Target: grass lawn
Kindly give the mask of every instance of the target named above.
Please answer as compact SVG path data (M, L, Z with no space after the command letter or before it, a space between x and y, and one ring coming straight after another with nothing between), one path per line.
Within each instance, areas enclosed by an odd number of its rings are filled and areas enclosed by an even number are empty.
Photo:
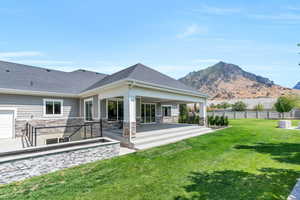
M166 200L170 199L177 200L251 200L269 200L286 199L300 175L300 130L284 130L276 128L277 121L249 119L245 120L231 120L232 127L209 134L168 145L112 159L84 165L19 182L0 187L0 199L18 200L23 199L35 199L44 200L49 199L58 200L62 199L73 200L79 199L86 200L123 199L127 200L142 199Z

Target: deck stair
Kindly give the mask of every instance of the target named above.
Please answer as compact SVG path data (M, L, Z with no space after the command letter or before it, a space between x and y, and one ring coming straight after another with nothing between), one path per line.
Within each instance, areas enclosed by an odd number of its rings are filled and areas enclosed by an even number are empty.
M180 127L165 129L161 130L147 131L140 133L138 133L136 138L133 139L134 148L139 149L145 149L153 147L171 143L185 139L201 135L212 132L212 129L195 125L194 126L190 126Z

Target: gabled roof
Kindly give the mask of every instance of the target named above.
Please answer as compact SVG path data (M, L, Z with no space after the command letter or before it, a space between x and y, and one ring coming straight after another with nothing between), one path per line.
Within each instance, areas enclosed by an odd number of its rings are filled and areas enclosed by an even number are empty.
M139 63L137 64L120 71L108 76L107 76L90 87L85 90L86 91L90 90L107 85L108 84L121 80L128 80L137 81L158 85L163 87L167 87L175 89L190 91L194 93L196 93L200 94L197 90L186 85L179 81L159 72L142 64Z
M67 72L56 70L48 69L26 65L0 61L0 89L10 89L25 91L54 93L74 95L79 95L83 93L106 85L115 83L121 80L128 81L135 81L146 84L150 84L162 87L196 93L202 95L196 90L184 84L177 80L139 63L111 75L108 75L81 69L71 72Z
M102 79L107 75L89 71L82 70L78 70L71 72L65 72L57 70L48 69L26 65L13 63L9 62L0 61L0 88L32 91L61 93L76 94L80 93L83 90Z

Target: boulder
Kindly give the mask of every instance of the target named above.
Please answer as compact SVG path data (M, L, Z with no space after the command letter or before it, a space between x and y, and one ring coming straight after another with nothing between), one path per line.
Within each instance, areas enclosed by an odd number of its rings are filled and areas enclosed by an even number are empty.
M280 120L278 123L278 127L281 128L291 128L292 127L291 122L291 120Z

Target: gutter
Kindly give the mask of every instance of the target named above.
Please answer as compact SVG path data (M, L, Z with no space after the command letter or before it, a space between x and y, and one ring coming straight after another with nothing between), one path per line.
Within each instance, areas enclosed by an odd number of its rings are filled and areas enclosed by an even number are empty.
M12 89L0 88L0 93L11 94L27 95L40 96L62 97L78 98L83 97L90 96L94 93L98 92L100 90L116 87L119 85L123 85L125 81L130 87L131 88L135 86L152 89L163 91L172 92L170 93L184 94L190 96L192 96L204 98L209 98L209 96L204 94L187 90L179 89L166 86L140 81L139 81L132 79L121 79L121 80L102 86L86 91L82 92L78 94L66 93L51 92L41 91L34 91L26 90Z
M209 98L209 96L207 95L196 92L191 91L187 90L174 88L166 86L164 86L156 84L146 82L134 80L132 79L128 79L128 81L132 82L134 86L136 86L148 88L160 90L176 93L182 94L183 93L190 96L193 96L205 98Z
M27 95L40 96L44 96L61 97L66 97L75 98L79 98L79 96L78 94L66 93L49 92L41 91L34 91L26 90L12 89L0 88L0 93L11 94Z

